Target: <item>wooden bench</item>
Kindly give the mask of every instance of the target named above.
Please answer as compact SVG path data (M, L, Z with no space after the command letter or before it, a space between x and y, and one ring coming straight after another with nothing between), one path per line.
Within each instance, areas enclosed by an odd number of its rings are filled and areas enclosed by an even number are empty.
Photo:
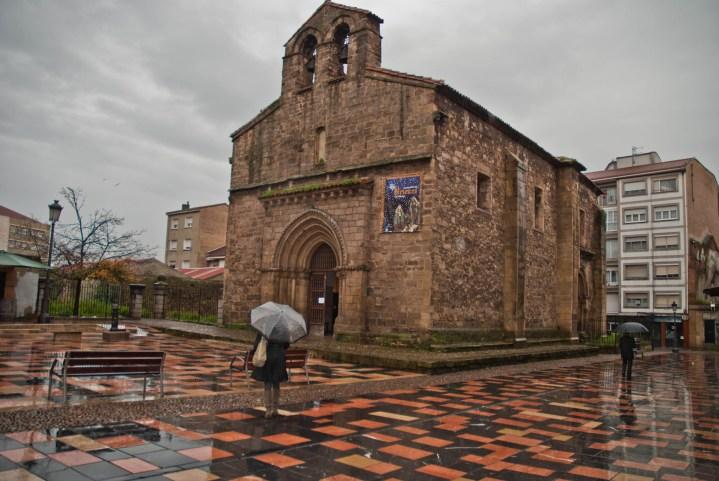
M306 377L307 384L309 384L309 377L307 363L309 356L309 352L305 349L289 349L285 352L286 362L286 367L288 376L291 380L291 369L303 369ZM240 369L244 371L246 380L249 380L250 372L255 369L252 361L255 350L252 349L233 357L230 363L230 387L232 387L234 369ZM235 365L236 361L239 364Z
M66 351L60 357L53 360L49 373L48 400L50 400L52 391L54 377L62 378L63 392L63 402L67 402L67 377L99 377L124 376L143 377L143 400L145 397L148 377L160 378L160 395L164 397L164 364L165 352L121 351Z

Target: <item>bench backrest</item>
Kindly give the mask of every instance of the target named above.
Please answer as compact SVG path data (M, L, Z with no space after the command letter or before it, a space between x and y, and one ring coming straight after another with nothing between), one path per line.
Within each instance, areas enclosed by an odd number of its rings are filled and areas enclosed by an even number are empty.
M165 352L121 351L67 351L64 356L63 367L67 375L71 376L116 374L120 375L139 374L144 375L161 374L165 356Z
M290 369L295 368L301 368L305 367L308 357L308 351L305 349L289 349L285 351L286 367ZM249 350L247 356L246 367L249 369L254 369L253 358L255 350Z

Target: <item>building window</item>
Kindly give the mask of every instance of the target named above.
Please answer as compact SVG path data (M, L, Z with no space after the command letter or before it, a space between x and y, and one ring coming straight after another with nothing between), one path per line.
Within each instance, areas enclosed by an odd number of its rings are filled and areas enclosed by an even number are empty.
M624 307L632 309L649 309L649 294L646 292L628 292L624 294Z
M655 292L654 299L654 305L655 309L671 309L674 302L679 310L681 307L681 293L677 292Z
M623 279L627 281L632 280L649 280L649 269L648 264L628 264L624 266L624 272Z
M179 221L177 218L173 218L172 220L171 218L171 229L173 230L177 230L179 226Z
M584 210L580 209L579 214L579 232L580 246L584 246L586 242L585 221L586 217L585 212Z
M654 279L680 279L680 264L654 264Z
M679 219L679 213L678 206L663 206L654 208L654 222L673 221Z
M606 205L616 205L616 187L609 187L611 188L607 188L605 193Z
M679 249L679 236L678 232L673 234L662 234L654 235L654 249L662 251L669 250L675 250Z
M478 208L486 210L490 210L491 202L491 181L490 177L482 173L478 173L476 180L476 203Z
M312 35L310 35L304 40L301 51L303 66L302 64L303 71L302 86L309 86L313 84L315 80L317 53L317 39Z
M607 240L606 241L606 258L610 259L614 259L617 258L618 250L618 243L617 239L609 239Z
M534 227L539 230L543 230L544 224L543 192L541 188L535 187L534 192Z
M169 245L169 250L172 251L176 251L177 249L177 240L170 240Z
M666 179L658 179L653 181L653 193L678 192L678 184L676 178L668 178Z
M618 279L618 269L614 268L607 268L606 273L606 282L608 286L617 286L619 282Z
M188 260L183 260L182 263L182 268L190 268L190 261Z
M644 236L638 236L624 237L624 252L639 252L648 251L648 238L645 234Z
M193 224L193 218L191 217L185 217L184 226L186 228L192 228Z
M613 232L617 231L617 225L618 227L617 218L617 210L609 210L605 211L606 217L606 228L607 232Z
M188 251L190 251L192 247L192 243L191 239L185 239L183 245L183 250Z
M635 181L631 182L623 182L623 196L626 197L645 195L647 194L646 181Z
M641 223L647 223L647 208L634 208L632 209L624 209L623 213L624 215L624 224Z
M320 165L325 164L326 160L326 131L324 127L319 127L316 132L315 158L315 163Z

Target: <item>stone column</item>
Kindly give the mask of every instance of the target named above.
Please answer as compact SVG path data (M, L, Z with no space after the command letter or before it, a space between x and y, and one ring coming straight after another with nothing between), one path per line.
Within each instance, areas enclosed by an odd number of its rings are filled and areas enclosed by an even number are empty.
M219 296L218 300L217 317L217 325L222 326L223 324L223 314L224 296L224 292Z
M504 263L503 286L503 311L504 317L503 328L506 336L517 342L526 342L525 325L525 311L524 307L527 230L527 205L526 178L527 166L522 160L508 152L505 159L505 203L506 207L504 219Z
M158 319L164 319L165 315L165 304L167 293L167 282L158 281L153 284L154 292L153 318Z
M129 284L130 294L129 317L134 320L141 319L142 315L142 310L145 286L144 284Z
M338 269L339 293L339 310L334 328L335 336L340 335L347 335L361 339L367 334L367 328L365 320L365 307L366 297L362 289L364 288L366 293L367 277L367 271L362 269L344 270Z
M578 339L577 327L578 303L579 240L578 235L578 194L576 190L578 185L577 172L572 165L560 168L557 189L557 203L556 207L557 229L557 261L556 272L555 301L557 306L558 326L563 335L573 340Z

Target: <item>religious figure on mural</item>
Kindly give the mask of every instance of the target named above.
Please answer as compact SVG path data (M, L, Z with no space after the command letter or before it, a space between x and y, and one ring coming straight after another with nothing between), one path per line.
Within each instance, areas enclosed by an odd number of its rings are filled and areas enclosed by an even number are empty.
M387 179L385 183L385 191L384 195L385 199L383 229L385 233L406 232L414 232L418 230L420 225L421 217L420 176L410 176L406 177Z

